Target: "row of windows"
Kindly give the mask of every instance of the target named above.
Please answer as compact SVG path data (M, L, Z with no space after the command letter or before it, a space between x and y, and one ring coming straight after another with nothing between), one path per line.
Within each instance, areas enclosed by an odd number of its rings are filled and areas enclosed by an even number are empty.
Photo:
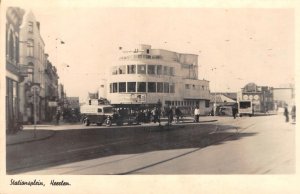
M119 58L122 60L137 59L159 59L163 58L159 55L128 55L130 56L125 56Z
M188 101L165 101L166 104L173 106L189 106L193 107L197 105L199 105L198 102L199 101L190 100ZM210 102L209 100L205 100L205 107L208 108L209 106L209 102Z
M185 89L201 90L209 90L209 87L208 86L200 85L189 84L185 84Z
M165 75L174 76L175 74L174 67L171 67L159 65L153 65L139 64L137 65L134 64L130 65L112 66L112 75L123 74L139 74L158 75Z
M135 92L139 92L158 93L175 93L175 84L171 84L167 82L118 82L116 83L110 83L110 93L124 93L129 92L127 93Z

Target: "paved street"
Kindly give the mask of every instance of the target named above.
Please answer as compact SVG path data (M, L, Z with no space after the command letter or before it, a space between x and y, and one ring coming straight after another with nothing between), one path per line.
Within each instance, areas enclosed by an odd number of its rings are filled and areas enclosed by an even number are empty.
M191 123L174 125L169 128L150 125L115 127L84 127L77 125L69 125L67 129L58 128L53 136L45 140L7 146L7 168L9 174L129 174L287 174L295 172L295 124L285 123L282 115L274 115L272 116L244 117L235 120L231 117L218 117L218 122Z

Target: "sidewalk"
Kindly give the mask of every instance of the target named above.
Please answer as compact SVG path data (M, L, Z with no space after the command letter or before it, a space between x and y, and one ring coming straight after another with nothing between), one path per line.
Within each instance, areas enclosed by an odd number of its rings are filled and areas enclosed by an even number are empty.
M27 130L25 129L15 134L6 135L6 144L7 146L19 144L27 143L35 141L44 140L51 137L55 134L55 131L53 130L35 130L37 131L31 130Z
M66 129L72 126L78 126L75 128L77 128L81 127L81 123L66 123L62 122L58 125L55 125L51 123L45 123L36 125L36 130L34 130L34 125L24 125L24 129L21 131L15 134L6 135L6 144L7 146L26 143L43 140L47 139L51 137L55 134L56 130L59 130ZM206 116L201 116L199 119L199 123L208 122L214 122L218 121L218 117ZM174 125L180 125L190 123L194 123L193 121L193 117L186 117L178 123L171 123ZM142 125L147 126L154 126L158 125L156 122L156 124L152 122L150 123L142 123ZM161 121L163 125L166 124L167 120L166 118L162 118ZM126 124L123 126L135 126L133 125L126 125ZM91 126L87 128L92 128ZM82 125L82 127L86 127L84 126ZM94 127L98 127L100 126L96 126Z

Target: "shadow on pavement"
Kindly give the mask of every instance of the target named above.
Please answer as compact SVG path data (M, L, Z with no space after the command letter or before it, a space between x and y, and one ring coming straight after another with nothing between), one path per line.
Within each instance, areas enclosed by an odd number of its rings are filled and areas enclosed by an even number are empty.
M221 144L227 141L236 140L255 135L256 133L241 132L239 128L231 125L225 125L201 123L201 124L165 126L162 127L156 126L125 128L96 128L72 129L56 131L54 136L46 140L19 145L14 145L7 147L7 174L14 174L35 170L39 170L47 167L74 162L122 154L142 154L147 152L165 150L193 148L203 148L215 144Z

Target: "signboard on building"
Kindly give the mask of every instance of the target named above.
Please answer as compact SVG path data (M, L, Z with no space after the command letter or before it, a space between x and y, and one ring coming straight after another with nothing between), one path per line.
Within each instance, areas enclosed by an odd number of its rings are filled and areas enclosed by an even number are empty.
M133 102L137 102L142 103L146 102L146 94L133 94L131 95L131 99Z
M49 101L48 104L49 107L57 107L57 105L58 105L56 101Z

